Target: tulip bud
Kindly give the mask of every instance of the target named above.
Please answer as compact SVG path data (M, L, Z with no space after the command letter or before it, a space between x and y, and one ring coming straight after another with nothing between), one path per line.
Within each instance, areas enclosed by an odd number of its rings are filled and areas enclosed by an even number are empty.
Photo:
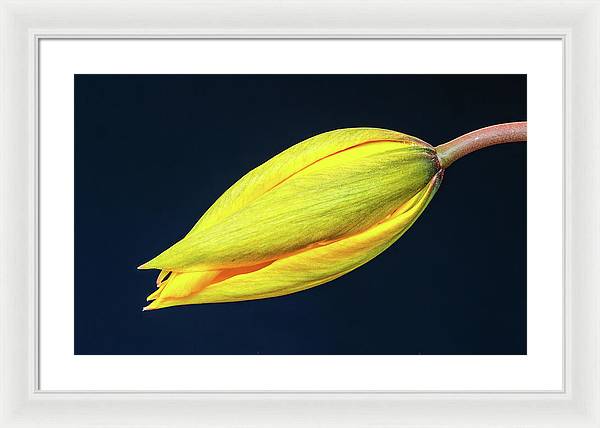
M248 173L227 190L205 213L186 236L168 249L140 267L144 269L160 269L156 291L147 298L153 302L144 309L155 309L178 305L241 301L280 296L304 290L332 280L364 264L385 250L411 226L423 211L439 187L444 170L435 148L418 139L395 131L372 128L351 128L327 132L308 139L284 151Z

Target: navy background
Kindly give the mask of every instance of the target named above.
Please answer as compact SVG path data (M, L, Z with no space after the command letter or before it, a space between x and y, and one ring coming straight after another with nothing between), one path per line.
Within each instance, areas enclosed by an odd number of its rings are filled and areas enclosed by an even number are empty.
M514 144L492 147L459 160L447 172L439 191L416 224L392 247L366 265L326 285L284 297L238 303L185 306L142 312L146 296L154 290L156 271L139 271L135 268L182 237L215 199L243 174L289 146L318 133L337 128L363 126L388 128L414 135L436 145L480 127L510 121L526 120L526 75L274 75L76 75L75 88L75 354L526 354L526 145Z

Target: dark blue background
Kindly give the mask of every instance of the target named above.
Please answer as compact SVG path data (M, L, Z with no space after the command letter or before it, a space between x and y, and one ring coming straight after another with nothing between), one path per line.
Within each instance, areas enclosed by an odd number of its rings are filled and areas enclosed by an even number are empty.
M414 135L436 145L482 126L526 119L526 75L237 75L76 75L75 84L75 354L526 354L526 152L524 144L503 145L477 152L455 163L447 172L439 192L416 224L392 247L366 265L326 285L284 297L237 303L183 306L142 313L145 297L153 291L156 271L139 271L135 268L182 237L214 200L243 174L289 146L318 133L337 128L363 126L388 128Z

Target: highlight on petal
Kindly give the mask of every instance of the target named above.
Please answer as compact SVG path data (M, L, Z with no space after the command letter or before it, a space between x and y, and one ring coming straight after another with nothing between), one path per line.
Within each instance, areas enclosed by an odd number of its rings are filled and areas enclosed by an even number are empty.
M144 309L156 309L179 305L230 302L258 299L280 296L304 290L332 280L364 264L382 252L400 237L416 220L426 207L438 188L443 176L442 170L434 175L424 189L415 194L389 215L381 222L365 230L342 237L335 241L310 247L296 253L275 260L250 271L233 270L231 275L221 273L215 276L205 284L203 272L175 274L173 280L190 275L189 279L181 280L188 284L198 284L186 288L190 293L186 297L177 292L173 294L165 293L170 284L165 285L163 291L154 293L156 299ZM170 286L175 287L177 283L173 282Z

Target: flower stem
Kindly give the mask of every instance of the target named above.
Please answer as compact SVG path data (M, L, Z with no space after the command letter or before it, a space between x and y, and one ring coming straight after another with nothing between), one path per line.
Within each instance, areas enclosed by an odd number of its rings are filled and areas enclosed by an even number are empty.
M527 142L527 122L512 122L487 127L468 133L436 147L435 148L442 167L444 169L448 168L452 163L466 155L480 149L494 145L515 142Z

